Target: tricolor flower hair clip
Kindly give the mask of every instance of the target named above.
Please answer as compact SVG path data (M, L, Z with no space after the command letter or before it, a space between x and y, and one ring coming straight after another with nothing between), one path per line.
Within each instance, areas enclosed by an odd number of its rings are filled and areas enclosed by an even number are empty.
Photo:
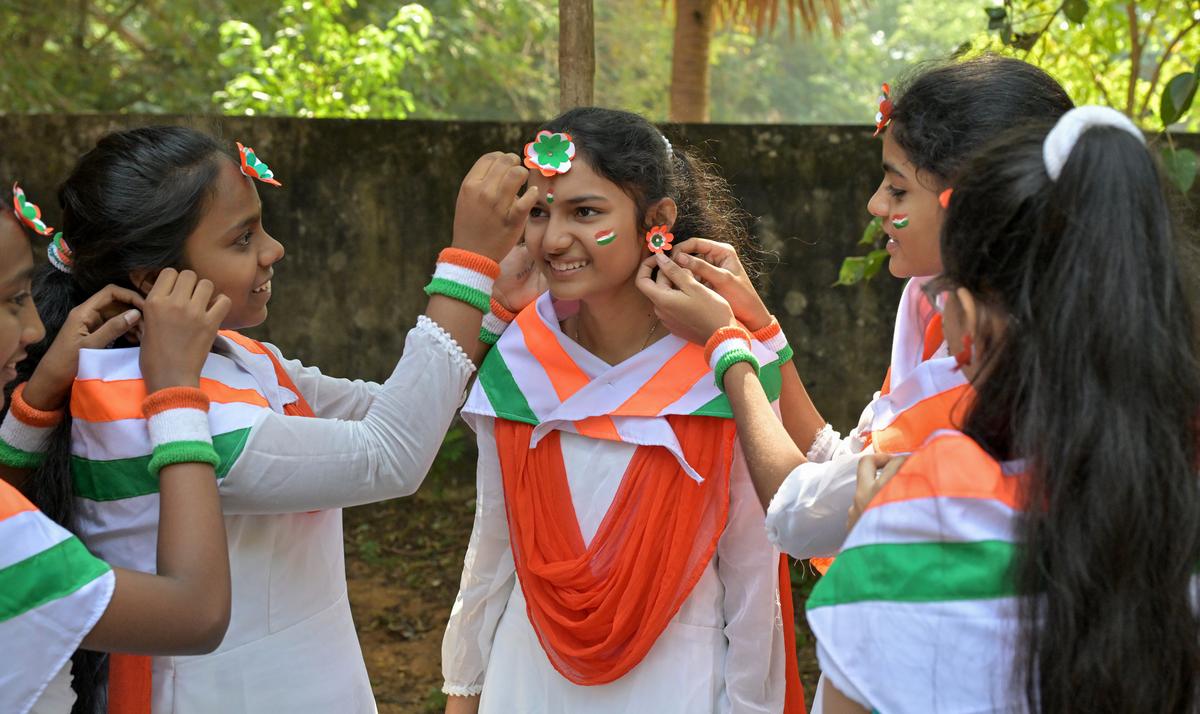
M651 228L646 235L647 247L653 253L657 253L671 250L672 244L674 237L667 225L661 225Z
M73 256L70 248L63 236L63 232L59 231L52 239L47 249L47 255L50 262L55 268L65 273L71 273L73 265Z
M886 83L882 83L882 93L878 99L878 110L875 117L876 127L873 137L876 137L890 124L893 107L893 103L890 98L890 86Z
M48 236L55 230L43 221L40 208L35 204L27 199L24 192L15 181L13 187L13 206L15 215L21 223L40 235Z
M240 157L241 171L244 175L278 187L283 186L274 176L273 172L266 163L259 159L252 148L246 146L236 141Z
M543 130L538 132L534 140L526 144L524 150L524 165L528 168L538 170L544 177L551 177L569 171L576 153L576 148L569 133L561 132L552 132Z

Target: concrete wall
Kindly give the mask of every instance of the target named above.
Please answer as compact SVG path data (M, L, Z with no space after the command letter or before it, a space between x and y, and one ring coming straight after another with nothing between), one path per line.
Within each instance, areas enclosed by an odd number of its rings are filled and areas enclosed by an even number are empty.
M286 354L320 366L328 374L377 379L385 377L400 354L404 334L426 301L422 292L438 250L448 244L458 183L479 154L496 149L517 150L531 134L532 125L459 122L149 117L123 116L0 116L0 179L20 181L33 200L40 202L51 226L60 218L53 192L76 158L109 130L151 123L185 123L253 146L277 173L284 189L260 185L266 228L287 247L287 258L277 267L270 320L254 334L279 345ZM842 257L860 251L855 244L868 217L864 205L879 181L879 143L865 126L688 125L665 128L676 146L698 146L721 166L746 210L758 218L754 231L770 254L763 281L767 302L778 315L796 351L797 364L818 407L839 429L849 428L884 375L900 282L885 274L866 285L832 288ZM1192 135L1184 143L1200 145Z

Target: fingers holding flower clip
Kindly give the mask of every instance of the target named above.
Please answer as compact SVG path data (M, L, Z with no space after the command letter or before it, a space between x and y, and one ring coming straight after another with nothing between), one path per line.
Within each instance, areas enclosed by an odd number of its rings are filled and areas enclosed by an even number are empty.
M642 262L635 281L637 286L651 301L658 317L676 336L703 345L716 330L736 323L733 312L728 302L719 294L700 283L692 272L661 253L657 253ZM656 268L659 275L653 275Z

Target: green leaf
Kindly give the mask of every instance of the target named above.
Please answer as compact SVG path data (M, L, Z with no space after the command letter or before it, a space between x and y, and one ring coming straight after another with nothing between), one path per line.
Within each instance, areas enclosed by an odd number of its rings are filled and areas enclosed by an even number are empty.
M1071 21L1078 24L1082 24L1089 10L1089 5L1087 0L1065 0L1062 7L1064 15Z
M861 238L857 245L875 246L878 241L884 234L882 222L882 218L875 216L867 225L864 230Z
M853 285L859 282L863 279L867 266L867 257L862 256L846 257L840 267L838 279L833 286L848 286Z
M987 29L990 31L995 30L1000 30L1005 27L1007 20L1007 12L1005 8L1001 7L989 7L985 9L989 20Z
M866 266L863 276L864 280L869 280L879 273L889 255L886 249L877 249L866 255Z
M1176 76L1169 81L1163 90L1160 107L1160 117L1165 127L1175 123L1186 113L1191 106L1197 90L1197 74L1190 72L1185 72Z
M1174 149L1170 147L1165 147L1162 152L1164 169L1170 179L1183 193L1187 193L1195 182L1200 161L1194 151L1187 149Z

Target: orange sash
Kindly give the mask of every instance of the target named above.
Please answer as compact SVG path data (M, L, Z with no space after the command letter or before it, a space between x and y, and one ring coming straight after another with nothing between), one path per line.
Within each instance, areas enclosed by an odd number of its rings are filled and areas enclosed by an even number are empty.
M150 714L152 691L152 658L144 655L113 653L109 657L108 698L107 714ZM297 401L284 405L284 414L291 416L315 417L313 410L289 376L281 363L274 354L259 342L232 331L224 330L219 334L230 339L249 351L265 355L271 360L280 385L290 390L298 397Z
M688 460L705 479L701 484L687 477L675 457L664 447L638 446L610 507L590 544L585 546L569 491L558 431L549 432L535 448L529 448L532 425L497 418L495 430L516 572L527 602L527 615L552 666L569 681L582 685L602 685L622 677L642 660L692 591L711 559L727 522L735 425L730 419L675 415L667 417ZM796 663L787 560L781 558L779 571L788 675L785 713L802 714L805 706Z

